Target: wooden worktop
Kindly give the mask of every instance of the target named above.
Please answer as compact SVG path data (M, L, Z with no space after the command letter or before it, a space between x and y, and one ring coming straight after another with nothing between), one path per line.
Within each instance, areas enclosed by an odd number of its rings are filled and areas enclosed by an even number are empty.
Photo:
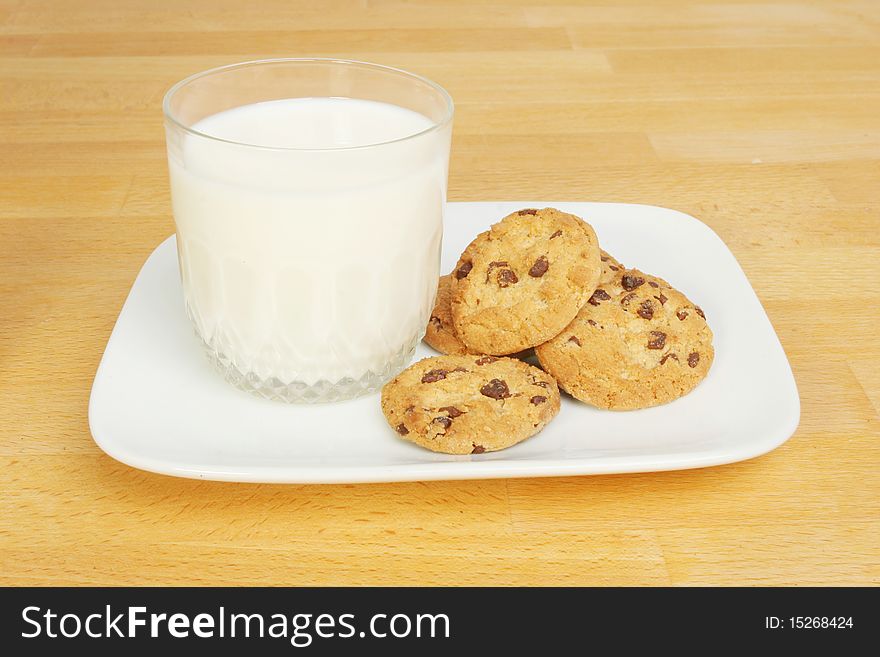
M519 0L482 7L464 0L434 0L429 3L372 0L246 3L239 0L86 0L76 3L0 0L0 584L880 584L880 4L871 0L752 2ZM437 80L457 102L449 200L557 199L637 202L671 207L696 215L719 233L739 259L772 320L792 364L802 399L801 426L789 442L768 455L744 463L692 471L616 476L332 486L237 485L175 479L130 469L103 454L91 440L86 415L91 382L121 305L146 255L172 231L160 101L166 88L185 75L220 64L272 56L343 56L405 67Z

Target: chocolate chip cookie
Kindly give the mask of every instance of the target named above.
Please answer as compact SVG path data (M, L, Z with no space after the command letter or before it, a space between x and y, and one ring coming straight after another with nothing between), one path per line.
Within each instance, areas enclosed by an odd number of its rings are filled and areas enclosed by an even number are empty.
M461 355L471 353L468 349L457 337L452 319L451 308L452 286L452 274L440 277L436 302L426 329L424 340L429 346L443 354Z
M539 432L560 410L560 396L556 381L542 370L515 359L472 355L448 355L424 359L412 365L383 387L381 398L382 410L388 422L400 437L437 452L453 454L477 454L509 447Z
M620 269L602 281L573 322L555 338L535 348L542 367L557 380L561 388L580 400L604 409L629 410L664 404L692 391L707 374L714 358L713 337L702 310L664 280L633 269Z
M598 241L592 227L580 218L552 208L526 209L510 214L474 240L463 253L454 271L451 309L456 335L470 351L500 355L518 352L550 340L569 324L596 288L601 269Z

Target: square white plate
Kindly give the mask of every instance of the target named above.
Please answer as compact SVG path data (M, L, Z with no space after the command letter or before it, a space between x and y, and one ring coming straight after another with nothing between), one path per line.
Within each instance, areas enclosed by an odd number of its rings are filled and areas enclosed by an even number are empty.
M113 458L137 468L181 477L252 482L328 483L571 475L683 469L722 464L756 457L782 444L796 429L801 411L797 388L784 351L760 303L733 254L712 230L692 216L664 208L627 204L538 202L450 203L446 215L442 271L450 271L464 247L479 232L517 208L553 206L586 218L595 228L603 248L625 263L666 279L703 307L715 335L716 359L707 379L690 395L662 407L630 412L601 411L565 397L560 414L538 435L505 451L468 456L450 456L433 453L401 440L382 418L378 393L352 401L321 405L287 405L258 398L229 386L211 367L185 315L174 238L165 240L146 261L118 318L93 384L89 412L90 427L96 443ZM422 344L416 358L435 354Z

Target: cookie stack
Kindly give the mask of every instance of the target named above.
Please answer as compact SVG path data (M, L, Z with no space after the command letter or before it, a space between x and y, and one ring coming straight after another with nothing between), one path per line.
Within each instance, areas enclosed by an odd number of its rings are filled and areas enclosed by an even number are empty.
M519 210L476 237L461 256L453 272L440 280L436 304L426 330L425 341L445 356L424 359L410 367L382 388L382 410L400 436L435 451L458 454L500 450L535 435L560 409L559 387L578 400L603 409L630 410L663 404L691 392L706 375L713 361L712 335L702 310L661 278L625 267L600 248L594 229L581 218L552 208ZM542 369L515 358L533 349Z

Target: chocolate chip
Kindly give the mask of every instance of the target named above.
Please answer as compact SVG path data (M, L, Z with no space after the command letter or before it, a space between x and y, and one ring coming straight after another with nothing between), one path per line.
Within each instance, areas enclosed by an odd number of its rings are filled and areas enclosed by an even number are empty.
M452 424L452 418L445 416L437 416L432 421L433 423L438 424L444 427L444 429L448 429Z
M530 276L538 278L543 276L547 271L549 267L549 263L547 258L542 255L537 259L528 272Z
M507 287L518 282L518 278L514 272L510 269L503 269L498 272L497 279L498 285L503 288Z
M437 410L443 411L447 413L448 417L453 418L459 417L465 413L453 406L448 406L446 407L442 407Z
M569 337L568 342L570 342L574 343L578 346L582 346L582 345L580 341L576 336L573 335Z
M521 216L528 215L536 215L538 210L534 209L524 209L518 211L517 214Z
M684 310L679 310L676 313L676 315L680 321L681 319L682 321L688 317L688 312Z
M649 281L648 283L651 287L656 288L660 287L659 286L658 283L657 283L653 281Z
M666 301L668 301L668 298L661 292L658 296L654 297L656 298L660 301L661 305L665 305Z
M455 368L450 372L466 372L470 371L465 368L460 366Z
M619 271L619 268L613 265L609 265L609 269L616 272L617 271Z
M690 368L695 368L699 362L700 357L698 352L691 352L688 357L688 364Z
M665 364L666 361L671 358L677 361L679 360L677 355L671 352L666 354L661 357L660 362L661 365Z
M641 317L648 320L652 319L654 314L654 307L653 303L649 300L644 300L640 305L637 314Z
M396 427L396 431L401 435L406 435L410 432L409 431L406 426L402 423Z
M466 261L456 270L456 279L460 280L466 278L472 269L473 265L472 261Z
M562 235L562 230L556 230L550 237L550 239L553 239L557 237Z
M665 346L666 336L665 332L655 331L651 331L650 334L651 338L649 340L647 344L648 349L661 349Z
M610 300L611 298L609 294L605 290L600 288L601 289L596 289L588 301L591 305L598 306L602 300L603 301Z
M549 384L545 381L533 381L532 384L546 389L547 388L549 387Z
M602 262L606 262L610 259L609 258L608 256L601 255L603 256L600 256Z
M422 383L432 383L446 378L448 371L441 369L434 369L424 374L421 380Z
M442 328L442 321L439 317L431 315L430 320L429 320L431 325L435 326L437 329Z
M488 283L490 279L492 272L497 268L504 268L509 267L509 263L506 261L493 261L488 264L486 274L486 282Z
M489 383L481 387L480 391L483 395L497 400L511 397L508 386L505 381L496 378L491 380Z
M547 398L545 396L535 395L537 396L533 396L530 398L530 402L534 405L538 405L546 402Z
M703 311L699 306L695 306L694 308L696 312L701 318L706 319L705 315Z
M596 326L597 324L594 320L590 319L588 319L587 322L592 326Z
M480 366L491 363L496 362L499 358L492 356L485 356L478 358L475 362L476 365Z
M626 306L637 296L636 293L632 292L622 297L620 301L621 305Z
M645 282L644 278L636 276L629 274L625 274L622 276L621 283L623 288L628 291L632 290L640 286Z
M484 447L480 445L473 444L473 449L471 453L474 454L481 454L485 452L486 451Z

